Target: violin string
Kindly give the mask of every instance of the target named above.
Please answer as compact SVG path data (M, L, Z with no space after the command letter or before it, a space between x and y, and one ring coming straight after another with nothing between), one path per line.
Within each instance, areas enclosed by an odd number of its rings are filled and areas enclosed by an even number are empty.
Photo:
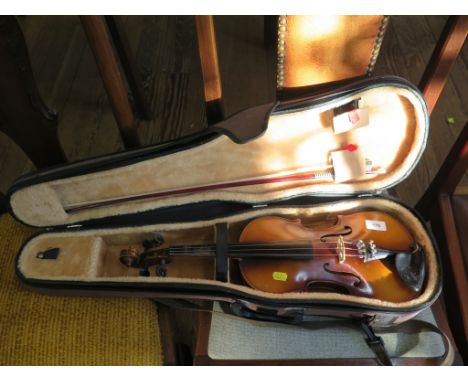
M215 253L214 249L209 251L205 251L191 252L184 251L170 252L170 255L186 255L188 256L196 254L205 254L209 253L210 254ZM336 256L339 254L337 253L331 253L327 251L328 252L311 252L310 255L313 256ZM355 256L359 257L359 256L363 257L361 256L363 255L355 250L348 251L350 250L345 250L345 255L348 256ZM286 256L290 255L291 256L297 255L297 253L292 252L288 253L285 249L284 254ZM242 251L230 251L228 252L234 254L238 253L242 253ZM356 251L354 252L351 251Z
M285 244L290 243L290 244L307 242L308 243L318 242L326 244L338 244L338 241L328 241L320 239L314 239L310 240L295 240L297 241L291 240L270 241L260 242L244 242L232 244L229 245L234 245L239 247L243 246L247 246L264 245L262 246L272 245ZM349 244L353 245L358 243L358 241L343 240L343 244ZM201 245L199 245L191 244L184 247L197 247ZM205 245L209 246L210 244Z
M331 253L327 252L325 253L311 253L311 256L318 257L335 257L339 255L336 253ZM178 255L180 254L189 256L195 254L204 254L208 253L212 254L216 251L209 251L211 252L205 251L207 252L200 252L196 253L190 252L180 252L172 253L171 251L171 255ZM357 253L351 253L347 252L345 253L346 257L362 257L362 255ZM290 255L291 256L297 255L298 254L292 253L288 254L288 253L283 254L286 256ZM281 259L276 259L272 258L271 260L279 260Z
M263 252L270 251L278 253L279 252L287 252L284 254L294 255L294 251L310 251L312 256L337 256L339 253L329 253L328 251L332 250L337 251L339 242L323 242L320 238L306 241L308 244L317 241L324 244L316 247L311 246L293 246L292 243L300 243L303 245L305 241L289 241L269 242L255 243L257 242L232 244L228 251L233 254L237 253L241 253L245 251L250 252ZM170 255L178 255L189 254L199 255L205 253L212 253L217 251L214 245L187 245L185 246L177 246L168 248ZM354 245L358 242L348 241L343 241L343 244L351 244L353 247L345 246L342 248L347 256L362 256L359 249ZM272 247L279 244L276 243L285 244L291 244L291 247ZM337 244L335 245L329 246L332 244ZM325 254L322 252L327 251ZM358 252L357 254L353 252Z
M314 252L322 250L333 250L338 248L334 246L332 247L322 247L318 248L306 247L300 247L268 248L253 248L248 251L283 251L306 250L310 250ZM176 249L172 248L173 249L169 249L171 253L196 252L213 252L216 250L213 248L203 248L185 249L181 248ZM246 249L239 249L228 249L229 252L242 252ZM344 247L343 249L353 251L359 251L359 249L355 248L348 247Z
M329 249L337 249L339 246L322 246L318 247L306 246L296 246L286 247L288 246L280 247L272 247L264 246L266 247L257 246L255 247L246 246L242 247L237 247L233 248L233 247L229 248L229 251L258 250L258 251L277 250L303 250L308 249L316 251L316 250ZM213 250L215 247L168 247L172 251L186 251L207 250ZM359 250L359 247L344 246L343 249L355 250Z
M250 244L227 244L233 248L243 248L247 247L252 248L287 248L286 244L293 248L297 248L305 245L308 248L314 248L312 245L308 246L309 242L301 241L303 242L293 242L281 241L279 242L270 242ZM174 248L212 248L215 246L211 244L206 245L200 244L202 245L184 245L171 247ZM316 248L323 248L326 244L328 248L336 247L339 243L324 242L323 245L319 244ZM344 244L354 245L354 243L344 242Z
M275 241L255 242L256 241L250 242L244 242L234 244L239 246L246 245L267 245L269 244L276 245L276 243L297 243L312 242L310 243L316 242L332 244L337 244L338 240L334 241L330 241L324 240L320 239L304 240L283 240ZM344 243L349 244L357 244L358 242L359 241L355 241L343 240Z
M315 251L320 250L324 250L337 249L337 246L323 246L314 248L309 246L285 247L249 247L248 246L241 248L236 247L227 249L231 252L237 251L236 252L248 250L255 251L281 251L288 250L286 251L299 250L311 250ZM170 252L175 252L206 251L213 251L216 249L210 245L205 247L169 247ZM352 247L344 246L343 249L350 250L360 250L356 247Z
M298 248L293 246L294 243L299 243L303 245L304 241L300 242L288 241L280 241L278 242L267 242L261 243L229 244L231 247L235 247L237 249L246 248L244 247L252 248L259 247L264 248L268 248L271 246L279 246L282 244L289 244L293 247L290 248ZM176 249L180 248L187 249L210 248L214 245L183 245L181 246L170 247ZM322 242L320 243L331 245L338 245L340 242ZM343 241L343 244L356 245L356 242ZM337 247L327 247L319 246L316 248L335 248ZM286 248L285 246L281 248ZM313 248L312 247L307 248Z

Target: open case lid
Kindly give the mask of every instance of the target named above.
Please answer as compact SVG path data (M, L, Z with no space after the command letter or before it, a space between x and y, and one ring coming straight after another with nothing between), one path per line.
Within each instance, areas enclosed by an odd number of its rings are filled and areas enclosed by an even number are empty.
M46 169L22 177L16 181L8 193L11 212L19 220L29 225L42 227L104 223L110 225L128 224L130 216L157 216L159 212L206 204L219 206L233 204L248 206L293 198L305 195L321 197L345 196L378 193L401 182L415 167L426 145L429 125L428 111L421 93L410 83L398 77L376 77L349 82L299 99L253 107L243 111L197 134L169 142ZM287 180L223 188L199 187L260 178L264 179L272 176L283 176ZM319 175L313 180L288 178L302 169L312 169ZM352 152L352 165L346 157ZM172 192L188 188L191 192ZM355 163L359 164L358 176L355 170Z

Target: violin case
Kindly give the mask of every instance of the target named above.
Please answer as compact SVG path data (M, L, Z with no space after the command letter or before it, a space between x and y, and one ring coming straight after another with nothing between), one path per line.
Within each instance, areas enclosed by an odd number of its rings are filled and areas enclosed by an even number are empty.
M50 294L106 296L128 296L185 301L203 301L220 302L227 312L249 318L295 323L306 322L308 317L320 315L363 319L377 326L403 323L434 303L441 290L441 267L437 246L426 224L414 209L387 195L387 190L404 180L416 166L426 146L429 126L428 110L419 90L406 80L391 75L356 80L292 100L249 108L199 133L168 142L45 169L19 178L8 192L10 211L19 222L42 229L23 245L17 257L16 272L22 282L37 291ZM264 216L280 216L288 218L316 219L368 210L381 211L399 218L424 250L426 273L423 290L414 300L399 303L324 291L280 293L267 293L251 288L226 272L228 267L222 252L211 258L177 258L168 265L166 277L158 276L151 270L148 277L140 276L138 269L126 267L119 260L119 251L131 245L141 250L143 240L163 236L166 245L207 244L237 241L243 228L252 219ZM120 203L67 212L65 206L180 188L247 178L327 163L331 152L350 142L360 147L384 172L361 175L347 181L288 181L200 191L139 200L128 200ZM368 113L367 126L341 132L333 123L338 111L351 103ZM229 268L235 274L235 264Z

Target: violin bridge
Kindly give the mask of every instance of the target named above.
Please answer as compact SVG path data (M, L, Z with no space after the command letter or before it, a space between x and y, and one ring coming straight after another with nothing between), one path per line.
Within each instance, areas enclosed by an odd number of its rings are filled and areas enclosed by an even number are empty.
M345 261L346 257L346 252L345 245L344 241L343 236L340 235L338 238L337 247L337 251L338 255L339 263L343 263Z

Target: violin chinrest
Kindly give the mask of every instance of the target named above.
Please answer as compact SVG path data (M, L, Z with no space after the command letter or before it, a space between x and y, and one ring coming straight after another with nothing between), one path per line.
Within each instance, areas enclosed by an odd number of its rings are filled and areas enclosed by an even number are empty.
M411 289L416 292L421 292L425 278L426 272L426 265L424 253L420 248L412 253L408 252L401 252L395 255L395 267L399 276L406 285Z

